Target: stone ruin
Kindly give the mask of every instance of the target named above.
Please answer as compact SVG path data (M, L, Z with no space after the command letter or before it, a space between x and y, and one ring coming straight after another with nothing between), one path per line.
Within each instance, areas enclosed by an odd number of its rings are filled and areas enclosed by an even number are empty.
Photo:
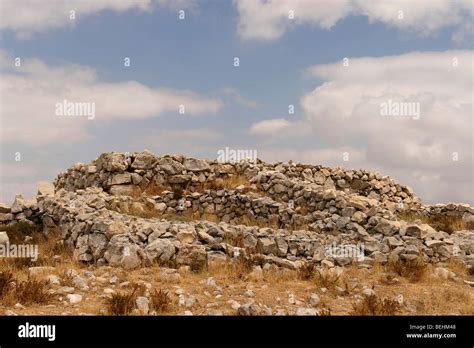
M58 175L53 184L41 183L37 197L28 201L18 195L12 206L0 204L0 226L22 221L42 225L44 234L58 232L79 261L132 268L154 264L172 267L189 266L193 269L204 269L209 265L243 258L261 266L295 269L308 262L345 266L356 262L361 267L370 267L377 262L383 264L400 260L412 260L422 256L426 262L437 263L454 258L474 268L474 209L466 204L452 204L424 205L409 187L401 185L389 177L366 170L356 170L299 164L293 162L268 164L261 161L230 163L189 158L179 155L156 156L148 151L137 153L105 153L89 164L78 163ZM415 214L429 218L453 217L461 220L466 228L458 231L442 231L418 220L414 222L403 220L404 214Z

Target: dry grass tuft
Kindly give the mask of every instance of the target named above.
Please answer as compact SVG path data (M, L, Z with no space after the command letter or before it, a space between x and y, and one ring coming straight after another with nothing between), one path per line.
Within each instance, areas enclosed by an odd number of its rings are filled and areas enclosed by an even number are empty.
M356 301L352 303L352 315L394 315L400 311L400 305L397 301L393 299L387 298L380 299L377 295L369 295L371 296L366 296L360 301Z
M49 291L49 282L45 280L40 280L29 277L23 281L17 279L12 271L4 271L0 273L0 301L5 304L9 304L20 303L24 305L49 303L53 299L53 295Z
M316 273L316 268L314 263L312 262L308 262L306 263L298 269L298 278L301 280L310 280L314 278Z
M399 215L399 219L409 222L418 222L425 223L429 225L438 231L443 231L451 234L455 231L463 230L467 230L466 222L460 217L455 216L437 215L428 216L411 212L404 212Z
M159 291L155 290L152 291L150 295L151 299L151 309L157 312L158 314L163 313L170 312L171 308L172 301L167 291L160 289Z
M409 260L405 261L400 260L393 262L388 265L389 270L393 271L400 276L404 277L412 282L418 282L425 278L428 274L429 268L428 264L424 261L422 256L420 256L414 260L410 261Z
M321 270L317 270L316 276L316 280L319 286L329 289L333 290L338 283L341 277L341 274L339 274L332 269L327 269L325 268Z
M327 305L323 304L324 305L321 305L319 310L318 311L318 315L321 316L331 316L331 310Z
M18 282L14 289L13 294L16 301L24 305L27 305L35 303L38 304L44 304L49 302L53 299L53 295L48 292L49 282L45 280L39 280L32 278L28 278L26 281Z
M13 274L11 271L2 271L4 272L0 272L0 300L2 300L11 288L14 283L14 279Z
M39 236L41 231L41 227L22 221L17 222L11 225L2 226L2 230L7 232L11 244L19 244L24 243L25 237L29 236L33 237L33 241L30 243L34 243L35 239L35 236Z
M115 293L105 300L105 303L108 314L118 316L123 315L127 315L131 313L135 306L135 301L137 297L137 292L139 288L138 286L134 286L130 292L126 293Z

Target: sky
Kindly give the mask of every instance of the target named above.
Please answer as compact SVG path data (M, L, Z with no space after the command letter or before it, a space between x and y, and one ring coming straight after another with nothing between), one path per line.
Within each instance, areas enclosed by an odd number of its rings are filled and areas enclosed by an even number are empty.
M0 201L11 203L16 194L34 197L39 180L51 181L62 171L77 162L89 163L104 152L150 150L159 155L177 153L200 158L216 159L220 149L255 150L261 159L270 162L294 160L298 162L377 171L411 187L424 203L466 202L474 206L473 127L473 2L468 0L379 0L233 0L0 0ZM57 108L65 104L84 103L91 107L90 114L75 108L71 114Z

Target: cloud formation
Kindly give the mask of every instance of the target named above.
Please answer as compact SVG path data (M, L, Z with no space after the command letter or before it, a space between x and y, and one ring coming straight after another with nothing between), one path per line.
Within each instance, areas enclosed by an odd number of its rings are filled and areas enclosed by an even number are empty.
M68 26L73 26L83 18L107 10L117 12L122 12L134 10L149 12L157 8L165 7L173 9L183 9L185 8L194 9L198 6L195 0L99 0L52 0L48 1L34 0L2 0L0 3L0 30L8 29L16 33L19 38L29 38L33 33ZM73 17L71 11L74 11Z
M414 187L418 194L430 202L435 202L447 200L473 202L473 118L472 114L473 100L472 94L473 78L472 71L473 51L447 51L437 52L410 53L398 56L351 58L347 67L340 62L310 67L306 72L312 76L324 80L323 84L303 96L300 101L305 115L306 128L311 129L313 134L325 144L326 149L294 153L296 159L302 156L327 164L335 163L349 167L361 167L376 168ZM292 127L289 123L278 118L254 124L251 128L267 136L271 134L270 130ZM410 114L404 115L394 112L384 115L381 109L388 103L400 106L417 104L419 108L418 116ZM341 162L343 149L349 153L350 159L348 163ZM285 154L280 148L276 153ZM328 157L335 156L331 162ZM282 132L277 132L280 137Z
M92 122L100 123L119 119L128 120L156 117L165 112L175 112L180 116L196 115L217 112L223 104L218 100L209 98L187 90L154 89L135 81L111 83L100 81L94 70L86 66L72 64L55 67L50 66L37 59L22 59L20 67L14 67L14 58L3 51L0 55L1 81L0 87L2 131L2 141L38 145L57 143L82 141L89 136L88 129ZM88 117L68 116L60 116L56 115L57 103L63 103L64 100L74 103L94 103L95 115L92 121ZM184 115L179 115L180 106L183 106Z
M453 41L462 41L463 36L468 32L474 13L472 1L468 0L430 0L408 1L401 0L383 1L361 0L256 0L234 0L239 16L237 31L242 39L273 40L279 38L293 26L307 24L324 29L330 29L339 21L349 16L366 16L370 22L381 22L400 29L412 31L422 35L430 34L444 27L456 27Z

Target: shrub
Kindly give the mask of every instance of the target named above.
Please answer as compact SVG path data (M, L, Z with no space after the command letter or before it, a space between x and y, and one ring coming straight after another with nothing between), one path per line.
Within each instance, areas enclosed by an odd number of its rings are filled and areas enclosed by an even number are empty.
M164 291L160 289L159 291L155 290L152 291L150 295L151 297L151 308L157 312L158 313L164 313L169 311L171 307L171 299L166 291Z
M399 275L404 277L408 279L412 282L417 282L424 278L428 272L428 265L424 261L422 256L420 256L413 260L408 260L404 261L400 260L393 262L389 264L389 268L393 271Z
M400 311L400 304L395 300L387 298L380 299L377 295L369 295L371 296L366 296L360 301L353 302L352 305L353 312L350 314L355 315L393 315Z
M107 310L110 315L127 315L131 313L135 306L135 299L136 301L138 287L134 286L130 292L126 293L114 293L111 297L106 299L105 302Z
M33 278L29 278L25 281L19 282L14 289L14 296L16 301L22 304L26 305L34 303L41 304L47 303L52 300L53 296L48 290L49 282L45 280L38 280Z
M14 282L13 272L9 271L2 271L4 272L0 272L0 299L4 299L3 298L8 292L11 288Z
M308 262L304 264L298 269L298 278L302 280L309 280L314 278L316 268L314 263L312 262Z

